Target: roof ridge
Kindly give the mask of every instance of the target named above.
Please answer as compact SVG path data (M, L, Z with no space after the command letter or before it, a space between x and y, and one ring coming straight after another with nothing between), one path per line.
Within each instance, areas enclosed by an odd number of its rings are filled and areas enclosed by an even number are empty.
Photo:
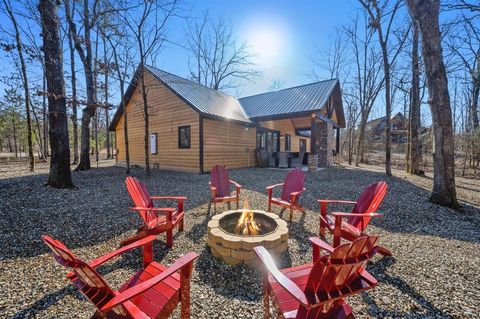
M219 93L225 96L234 98L238 100L238 98L223 92L209 87L200 83L195 82L191 80L178 75L162 69L149 65L144 65L148 68L149 68L166 73L175 77L179 78L188 82L194 85L200 86L205 88Z
M330 81L338 81L338 78L331 78L333 79L328 79L300 85L290 87L277 90L273 91L270 91L262 93L246 96L237 99L239 99L240 100L246 98L263 95L272 93L276 93L278 92L296 88L304 87L306 86L313 85Z

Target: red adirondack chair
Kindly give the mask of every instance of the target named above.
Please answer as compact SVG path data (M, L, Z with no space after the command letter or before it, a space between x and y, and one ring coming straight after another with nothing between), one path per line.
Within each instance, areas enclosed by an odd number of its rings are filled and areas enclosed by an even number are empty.
M150 235L156 235L162 232L166 232L167 246L171 248L173 245L173 228L178 226L178 231L182 231L184 226L184 201L188 198L176 196L150 196L145 184L132 177L126 177L126 185L128 192L136 207L128 208L137 212L145 224L138 230L136 235L123 241L121 245L123 246ZM153 200L175 200L177 203L177 208L163 207L154 207Z
M334 248L317 238L310 238L313 248L313 263L280 270L277 269L273 260L267 250L262 245L254 248L256 255L263 264L265 268L263 279L263 296L264 318L269 318L270 296L281 318L292 319L353 318L352 309L345 301L346 297L375 287L377 283L376 279L365 270L366 263L376 252L377 248L375 244L378 238L374 236L364 236L350 243ZM322 249L328 252L328 254L320 255Z
M334 234L333 246L337 247L340 243L341 238L352 241L362 236L372 217L379 217L383 214L375 214L387 192L387 183L382 181L368 186L361 194L357 201L331 200L318 200L320 207L320 226L319 235L325 237L325 229ZM351 213L336 212L332 212L331 215L327 214L327 204L353 204L354 206ZM391 256L392 254L386 247L379 247L378 253ZM342 218L348 218L344 222Z
M91 318L105 318L109 319L128 318L167 318L181 301L181 318L186 319L190 317L190 279L194 260L199 256L195 252L190 252L177 260L168 268L153 261L152 247L156 236L149 236L94 260L88 263L83 261L77 257L62 243L46 235L41 238L52 251L58 263L72 270L67 277L76 288L98 308ZM113 258L127 251L139 247L143 247L143 268L136 273L117 291L113 290L101 275L97 272L96 268Z
M290 171L286 176L284 183L277 184L266 187L268 198L268 211L271 211L271 204L274 204L290 210L289 220L292 221L292 214L293 210L297 210L304 213L304 209L299 203L300 194L305 191L304 184L305 177L303 172L297 168ZM282 192L280 198L273 197L273 188L282 186Z
M230 202L236 202L237 210L239 207L239 199L240 193L242 186L229 178L229 174L224 165L215 165L211 170L209 186L211 191L211 202L214 206L214 213L216 213L216 204L219 203L227 202L230 210ZM237 192L232 195L230 186L231 185L235 186Z

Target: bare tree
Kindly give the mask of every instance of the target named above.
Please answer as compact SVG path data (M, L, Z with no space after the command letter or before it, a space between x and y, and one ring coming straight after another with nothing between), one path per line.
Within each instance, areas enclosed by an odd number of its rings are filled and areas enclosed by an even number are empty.
M360 121L358 133L358 137L356 151L355 165L358 166L364 159L364 145L366 125L371 111L376 100L383 86L384 82L378 71L381 56L376 53L372 43L373 34L368 27L367 17L363 19L364 23L362 32L359 35L359 19L357 15L352 26L344 29L353 49L355 77L352 93L356 99L350 101L351 106L350 115L353 121L356 116L360 116ZM359 115L354 114L353 104L358 104L359 108ZM352 144L355 140L353 137Z
M92 117L94 117L97 105L94 72L93 49L92 45L91 32L99 18L111 11L110 10L102 11L99 10L100 1L94 1L91 5L89 0L83 0L82 14L81 19L83 32L83 36L79 36L77 25L74 19L73 13L70 7L70 0L65 0L65 16L68 23L71 34L73 37L75 48L82 62L85 76L86 91L87 99L87 104L82 111L80 161L75 171L87 170L90 169L90 159L89 155L90 147L90 122Z
M249 51L247 43L240 43L234 38L232 26L222 19L215 22L211 22L207 12L199 24L199 22L191 23L188 32L188 48L191 55L189 62L190 75L193 81L217 90L222 90L239 87L240 81L254 81L261 77L261 73L255 66L253 62L255 55Z
M456 195L455 182L454 145L450 100L446 70L443 60L441 40L441 36L439 28L439 9L440 5L439 0L407 0L408 7L413 20L417 22L422 36L422 54L424 62L427 80L427 84L429 95L429 102L431 110L434 134L434 149L433 153L434 167L434 175L433 188L430 200L434 203L454 208L459 207Z
M77 85L76 66L75 59L75 55L74 36L72 30L72 28L68 27L68 43L70 58L70 69L71 91L71 96L70 101L72 108L72 113L71 118L73 129L73 164L78 164L79 160L78 129L78 106ZM75 1L72 3L72 7L70 15L73 17L75 12L75 6L76 2Z
M66 101L64 89L64 81L61 44L59 34L58 2L49 0L41 0L38 7L41 14L43 25L42 35L44 43L43 49L45 54L45 67L47 83L49 114L50 127L49 134L51 149L51 154L50 169L48 181L48 185L57 188L69 188L74 186L71 178L70 163L70 153L68 133L68 127L66 107Z
M421 120L420 103L421 105L420 96L420 70L418 49L419 41L419 32L417 22L412 21L413 26L412 53L412 77L410 95L409 120L409 141L408 145L409 151L408 163L407 165L409 174L421 174L420 166L422 159L422 146L419 137L421 125L420 120Z
M27 73L27 69L24 57L23 44L20 35L20 31L16 17L12 9L11 4L9 0L3 0L3 8L11 21L14 29L14 35L16 46L20 67L25 99L25 104L27 123L27 135L28 155L30 171L33 172L35 169L35 162L33 152L32 134L31 113L29 83Z
M139 89L142 94L144 122L144 148L146 176L149 177L151 174L150 170L149 149L149 117L148 94L148 88L145 80L146 70L145 66L148 59L154 60L154 55L161 49L166 37L166 26L171 17L175 15L177 8L177 0L166 1L155 0L153 1L142 2L139 15L136 11L134 16L128 11L126 11L125 22L134 36L138 47L139 69L138 75L139 79Z
M372 29L376 30L381 48L383 60L385 91L386 126L385 131L386 136L385 151L385 156L386 174L391 177L391 146L390 133L391 129L390 124L392 109L392 101L391 92L392 88L391 83L391 67L402 48L408 33L404 31L404 35L401 35L399 40L395 47L389 43L390 36L394 33L392 29L394 19L403 1L401 0L395 0L393 7L389 9L388 0L381 5L378 4L377 0L359 0L360 4L364 7L370 18L370 24ZM386 30L382 24L384 18L387 18ZM390 51L393 51L393 56L391 57Z

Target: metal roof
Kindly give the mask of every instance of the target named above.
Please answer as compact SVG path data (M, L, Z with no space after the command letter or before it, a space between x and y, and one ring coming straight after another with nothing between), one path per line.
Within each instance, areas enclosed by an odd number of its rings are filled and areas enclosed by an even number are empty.
M248 117L252 119L257 118L273 116L292 113L298 113L319 110L324 106L338 82L338 79L333 79L285 89L241 98L239 100Z
M166 86L176 93L182 99L200 112L204 114L247 123L251 123L239 102L236 98L210 88L159 69L149 66L145 67Z

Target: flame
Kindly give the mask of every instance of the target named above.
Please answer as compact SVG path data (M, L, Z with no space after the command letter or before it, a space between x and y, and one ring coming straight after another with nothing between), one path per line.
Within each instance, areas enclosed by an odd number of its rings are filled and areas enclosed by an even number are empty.
M255 222L254 217L254 212L250 208L248 200L245 200L243 204L243 211L241 215L238 220L234 230L236 234L245 235L258 235L260 231L259 225Z

